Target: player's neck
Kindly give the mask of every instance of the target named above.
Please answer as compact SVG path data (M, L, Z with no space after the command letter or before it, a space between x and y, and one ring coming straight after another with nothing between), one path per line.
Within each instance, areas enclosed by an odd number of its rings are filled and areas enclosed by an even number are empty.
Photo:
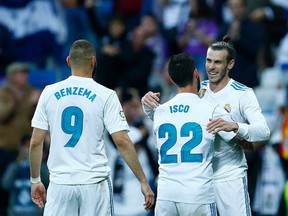
M215 83L210 82L210 84L209 85L212 92L216 93L223 89L224 87L225 89L225 86L229 83L230 79L229 77L228 77L224 79L219 82L215 82Z
M179 88L179 93L189 93L198 94L197 88L193 87L195 86L187 85L189 86Z
M73 70L72 73L73 76L77 76L82 77L91 78L92 76L91 77L91 72L79 70Z

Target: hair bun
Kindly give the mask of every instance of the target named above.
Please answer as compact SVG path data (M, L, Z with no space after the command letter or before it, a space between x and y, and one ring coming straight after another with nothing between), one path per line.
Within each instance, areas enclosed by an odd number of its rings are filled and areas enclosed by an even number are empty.
M223 41L227 43L230 41L230 36L229 35L225 35L223 38Z

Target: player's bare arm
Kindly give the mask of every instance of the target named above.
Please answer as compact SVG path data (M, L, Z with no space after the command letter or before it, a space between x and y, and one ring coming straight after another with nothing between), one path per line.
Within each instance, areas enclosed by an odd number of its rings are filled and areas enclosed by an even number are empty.
M145 209L146 211L152 208L154 204L155 200L154 199L154 194L149 185L146 177L140 164L135 148L126 131L121 131L111 134L112 138L124 160L132 171L141 184L141 190L145 198L145 204L144 202Z
M32 200L38 207L43 208L44 206L44 201L46 201L46 190L42 182L41 181L40 174L40 170L42 158L43 147L43 143L46 135L46 132L47 131L35 128L33 130L30 146L30 152L29 157L30 165L31 187L31 194Z
M159 102L160 92L156 92L156 93L150 91L144 95L141 100L142 104L147 106L151 109L153 109L159 106Z

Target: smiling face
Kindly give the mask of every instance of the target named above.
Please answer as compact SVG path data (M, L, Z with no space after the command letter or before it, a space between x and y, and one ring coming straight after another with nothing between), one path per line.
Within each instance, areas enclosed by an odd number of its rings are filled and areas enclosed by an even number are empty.
M229 81L229 74L230 68L231 70L234 65L234 60L231 60L228 64L227 61L227 57L228 53L226 49L220 50L214 50L210 48L207 51L206 62L205 67L206 65L206 71L208 78L210 82L210 87L215 87L219 90L225 87L225 86Z

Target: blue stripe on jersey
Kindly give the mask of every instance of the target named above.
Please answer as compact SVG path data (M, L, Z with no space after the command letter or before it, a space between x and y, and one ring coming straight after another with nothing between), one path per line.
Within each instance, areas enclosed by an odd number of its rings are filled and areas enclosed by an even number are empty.
M201 86L207 86L209 84L209 80L205 80L201 82Z
M251 216L251 212L249 200L249 196L247 186L247 182L245 177L243 177L242 180L244 188L245 201L246 211L246 216Z
M113 195L112 184L109 177L108 179L107 177L106 181L108 182L109 191L110 201L110 210L111 216L115 216L114 209Z
M216 210L216 206L215 203L211 203L210 206L210 210L211 216L217 216Z
M236 81L233 81L231 85L235 90L237 90L244 91L248 89L248 87L243 84L240 83Z

